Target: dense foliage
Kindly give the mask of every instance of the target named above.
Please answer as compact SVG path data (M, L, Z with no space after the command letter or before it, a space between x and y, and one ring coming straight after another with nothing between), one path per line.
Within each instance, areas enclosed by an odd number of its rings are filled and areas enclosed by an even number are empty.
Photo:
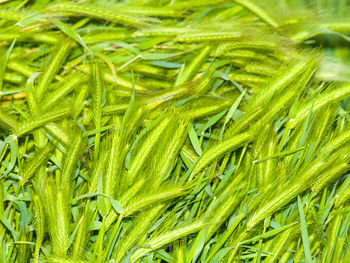
M347 173L350 168L350 126L349 122L350 70L350 3L345 0L311 1L291 0L152 0L96 1L0 0L0 240L0 262L171 262L178 263L255 262L350 262L350 178Z

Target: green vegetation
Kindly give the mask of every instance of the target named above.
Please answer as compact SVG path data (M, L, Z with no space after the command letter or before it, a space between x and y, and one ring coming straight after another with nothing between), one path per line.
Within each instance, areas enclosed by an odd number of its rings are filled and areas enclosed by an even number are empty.
M206 263L227 262L306 262L350 262L350 122L350 17L350 3L346 0L267 0L154 0L96 1L0 0L0 262L73 262L142 262Z

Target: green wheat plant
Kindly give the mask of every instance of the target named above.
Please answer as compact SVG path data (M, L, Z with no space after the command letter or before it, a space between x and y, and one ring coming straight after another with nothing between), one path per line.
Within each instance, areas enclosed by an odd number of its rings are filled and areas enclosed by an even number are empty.
M119 0L77 1L55 0L0 0L0 263L130 263L216 263L220 262L281 263L350 262L350 64L350 2L346 0Z

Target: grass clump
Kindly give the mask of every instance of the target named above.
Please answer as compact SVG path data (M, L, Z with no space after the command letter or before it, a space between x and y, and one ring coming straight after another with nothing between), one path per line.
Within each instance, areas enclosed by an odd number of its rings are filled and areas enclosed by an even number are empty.
M350 87L349 42L350 22L347 16L350 6L349 1L257 0L215 1L208 0L58 1L6 1L0 1L0 245L0 262L142 262L206 263L225 262L349 262L350 192L350 137L349 108Z

